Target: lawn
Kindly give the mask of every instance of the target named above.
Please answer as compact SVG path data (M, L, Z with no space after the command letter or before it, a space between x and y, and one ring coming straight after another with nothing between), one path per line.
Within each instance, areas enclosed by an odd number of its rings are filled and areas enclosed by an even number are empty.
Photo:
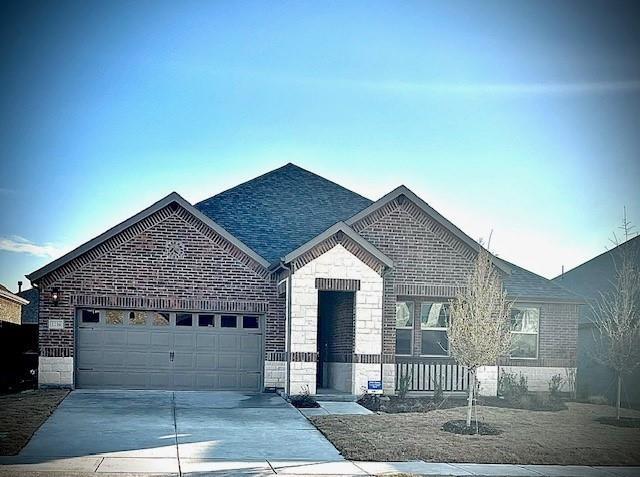
M68 390L35 390L6 395L0 395L0 455L16 455L28 441L33 434L51 414L68 393Z
M496 436L464 436L442 431L441 427L446 421L465 418L465 408L442 409L421 413L316 416L310 420L336 447L346 458L357 460L401 461L418 459L435 462L462 462L531 464L640 465L640 429L616 427L595 422L596 417L615 415L615 410L608 406L568 402L568 410L552 412L488 407L480 407L478 413L480 419L497 426L503 432ZM640 417L640 412L626 410L624 415Z

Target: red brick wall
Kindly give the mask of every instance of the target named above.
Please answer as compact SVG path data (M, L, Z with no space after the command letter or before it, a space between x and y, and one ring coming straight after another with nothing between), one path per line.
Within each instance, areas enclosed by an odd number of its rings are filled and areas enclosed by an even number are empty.
M74 347L74 308L79 305L90 305L106 307L178 309L224 311L253 311L266 314L266 334L265 353L284 351L284 298L277 298L276 285L266 273L242 257L227 244L220 245L220 237L183 209L169 206L146 219L133 233L124 231L132 236L127 240L116 237L92 252L90 257L80 257L64 268L64 274L55 272L41 281L42 292L40 303L40 353L45 356L72 356ZM50 317L64 319L65 330L47 330L47 321ZM52 287L60 288L61 299L58 307L51 304ZM178 244L178 253L169 254L170 244Z
M356 231L394 261L395 268L385 273L383 321L384 335L384 358L387 362L395 360L395 304L398 296L437 301L447 301L455 296L457 290L464 285L466 276L471 270L475 254L473 250L425 214L405 197L393 201L352 225ZM542 304L540 319L539 360L506 360L507 364L531 366L575 366L578 309L576 305L562 304ZM416 308L414 332L414 359L418 357L420 350L420 335L419 312Z

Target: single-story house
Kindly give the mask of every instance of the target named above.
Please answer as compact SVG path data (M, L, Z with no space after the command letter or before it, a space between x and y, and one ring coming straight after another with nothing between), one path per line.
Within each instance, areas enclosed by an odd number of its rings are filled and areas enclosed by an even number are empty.
M553 279L557 283L583 298L590 305L595 305L602 296L611 292L616 281L616 267L620 266L623 253L627 253L636 260L640 259L640 236L636 236ZM595 338L599 336L599 332L594 325L593 306L583 306L581 310L579 320L577 365L577 392L581 397L586 398L593 396L605 396L612 404L617 399L617 376L613 370L598 362L594 357ZM623 376L621 399L624 405L636 407L640 407L640 369L636 368L633 373Z
M410 373L412 391L432 391L437 380L448 391L465 391L467 375L449 356L446 327L449 302L464 283L480 245L404 186L399 186L375 202L295 165L289 164L193 205L174 192L139 213L28 276L40 291L39 384L85 388L234 389L258 391L283 388L289 395L306 391L315 394L327 389L354 394L382 386L384 392L394 393L400 376ZM528 375L530 388L546 389L551 376L575 369L579 298L550 281L496 257L495 262L510 296L517 300L512 319L517 346L501 367ZM483 393L496 394L498 367L487 367L479 375Z

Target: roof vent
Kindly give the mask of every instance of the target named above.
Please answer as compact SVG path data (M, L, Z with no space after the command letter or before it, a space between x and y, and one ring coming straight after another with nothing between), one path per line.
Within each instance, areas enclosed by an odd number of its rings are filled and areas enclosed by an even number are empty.
M400 194L397 198L397 201L399 205L402 205L405 201L406 198L404 194Z

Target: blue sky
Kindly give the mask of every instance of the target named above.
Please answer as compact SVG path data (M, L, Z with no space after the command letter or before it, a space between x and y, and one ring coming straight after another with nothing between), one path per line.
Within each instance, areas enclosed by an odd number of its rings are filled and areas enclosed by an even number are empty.
M174 190L193 203L290 161L374 199L403 183L475 239L493 232L492 249L501 256L550 278L605 250L626 204L630 220L640 226L640 17L629 2L353 2L109 2L33 2L23 5L4 2L0 8L0 211L0 282L15 290L16 280L135 213Z

